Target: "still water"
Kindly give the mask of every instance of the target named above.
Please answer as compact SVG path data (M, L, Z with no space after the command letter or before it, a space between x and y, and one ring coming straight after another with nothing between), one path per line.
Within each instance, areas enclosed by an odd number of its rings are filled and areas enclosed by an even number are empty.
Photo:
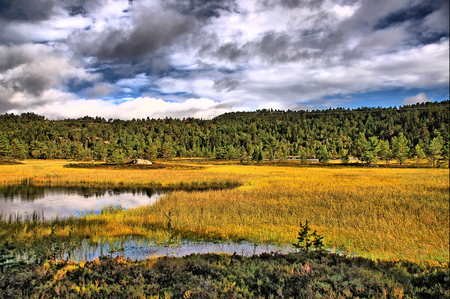
M265 252L276 252L287 253L293 251L293 247L288 245L286 246L279 246L268 244L257 244L245 241L237 243L233 242L213 242L209 241L199 242L188 240L183 240L177 244L167 245L157 244L139 237L128 236L130 237L121 240L117 239L113 241L101 241L94 245L86 241L74 252L72 252L70 258L76 261L91 260L98 258L103 255L113 256L111 257L121 256L135 260L139 260L155 256L171 256L180 257L192 254L217 253L233 254L234 253L248 256Z
M150 204L155 202L167 191L147 188L136 189L114 188L105 189L89 187L84 188L76 187L51 187L27 185L16 185L0 188L0 211L3 216L12 215L19 215L23 218L30 217L34 212L48 220L58 217L65 218L72 216L79 216L85 213L99 213L104 206L122 206L123 209L128 209Z

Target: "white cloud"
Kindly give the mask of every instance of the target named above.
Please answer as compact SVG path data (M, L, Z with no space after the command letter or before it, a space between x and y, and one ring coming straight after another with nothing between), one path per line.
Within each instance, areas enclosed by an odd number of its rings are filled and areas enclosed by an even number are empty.
M428 99L425 93L421 93L415 96L405 98L402 103L402 106L407 105L412 105L412 104L428 102L429 101L433 99Z
M138 74L133 78L124 78L117 81L115 85L126 88L127 87L135 88L139 88L147 86L152 82L150 77L145 74L146 73L140 73L142 74Z
M191 93L192 89L191 85L189 81L185 79L178 79L170 77L164 77L154 82L160 87L160 92L165 93L175 93L180 92Z
M69 118L76 118L88 115L93 116L100 116L106 118L118 118L122 119L143 118L149 117L156 118L174 117L175 118L192 117L208 119L229 111L248 110L248 107L242 107L240 102L226 101L218 102L205 98L193 98L180 102L170 102L159 99L147 97L140 97L135 99L125 99L121 103L117 104L112 100L107 101L103 100L87 100L83 99L77 100L59 101L37 107L35 107L34 112L52 119ZM15 109L8 112L19 113L29 111L25 109Z
M84 93L87 97L92 99L96 98L100 98L106 96L107 96L115 92L117 92L121 89L119 87L112 84L107 83L103 82L100 82L89 88L84 91Z

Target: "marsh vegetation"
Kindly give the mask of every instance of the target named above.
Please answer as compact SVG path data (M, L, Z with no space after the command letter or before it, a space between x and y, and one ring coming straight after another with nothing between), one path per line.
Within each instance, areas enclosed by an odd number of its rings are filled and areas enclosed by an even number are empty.
M68 237L71 230L71 237L88 238L92 240L132 235L153 238L165 238L167 222L166 214L171 210L173 231L179 238L234 241L245 240L258 243L293 244L296 239L300 221L309 220L313 229L325 237L324 241L330 247L345 247L361 256L386 259L405 258L418 261L428 259L439 261L448 261L449 200L448 195L449 182L447 169L413 169L284 167L240 165L204 165L203 169L185 170L161 169L150 171L129 170L69 169L63 167L66 161L53 161L27 160L22 165L2 166L1 180L4 185L12 185L25 179L48 186L66 184L70 186L133 186L166 188L221 185L239 187L231 189L196 191L174 190L152 205L142 206L133 209L89 215L79 218L59 219L55 222L12 221L2 220L1 241L13 237L16 243L26 245L34 236L38 239L50 235L52 224L56 225L54 234L63 239Z

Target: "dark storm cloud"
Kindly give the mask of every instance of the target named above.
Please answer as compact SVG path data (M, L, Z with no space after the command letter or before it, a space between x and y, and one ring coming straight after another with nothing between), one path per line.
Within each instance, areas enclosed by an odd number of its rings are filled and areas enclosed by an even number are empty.
M243 47L241 47L238 45L234 43L229 42L220 46L215 53L215 54L219 59L223 59L234 62L248 55L248 51Z
M40 63L37 59L39 57L43 60L47 59L50 53L49 49L47 47L38 45L23 45L25 46L4 47L0 47L0 57L4 57L6 59L1 59L0 66L0 72L11 71L16 70L20 75L5 76L6 79L1 80L2 85L7 86L15 92L26 92L36 96L38 96L46 89L53 85L55 80L52 78L51 65L47 71L39 69ZM57 61L61 58L55 58L51 62ZM47 73L51 73L48 76Z
M21 47L16 47L8 48L0 46L0 72L8 70L20 65L30 63L34 58L37 53L35 49L31 46Z
M72 16L79 15L85 15L89 13L89 11L102 4L104 4L102 0L23 0L2 0L0 3L0 19L3 19L11 21L20 21L33 22L47 20L56 15L66 11L68 15Z
M104 33L105 37L103 39L98 52L99 59L108 59L138 57L142 56L146 54L155 52L163 47L171 45L177 38L191 31L195 24L191 19L186 18L175 20L169 20L163 18L159 19L149 19L140 23L130 32L125 32L119 29L111 29Z
M268 32L270 33L265 34L260 43L260 49L262 53L268 56L275 57L280 56L280 54L284 52L288 47L290 43L290 37L287 35L283 33L281 34L277 34L273 32Z
M243 45L231 42L229 42L221 45L219 41L209 42L203 45L199 52L200 57L211 56L223 61L236 62L244 62L257 57L272 64L292 62L322 57L324 52L336 46L336 44L341 43L344 39L344 35L339 31L331 31L327 32L319 31L312 33L308 31L288 32L290 33L269 31L264 34L260 39L248 42ZM317 38L320 34L321 38Z
M445 5L442 1L428 1L430 2L420 3L416 5L408 7L404 7L396 11L390 13L386 16L380 19L376 25L375 23L375 30L383 29L388 27L397 25L408 21L415 22L423 19L435 11L443 7L447 6L448 11L448 0Z
M204 0L194 0L186 1L181 0L164 2L151 6L146 6L136 1L132 2L131 16L132 20L132 26L117 27L109 26L103 31L100 36L88 32L79 34L71 39L81 52L89 52L93 53L101 60L108 60L139 59L150 54L153 55L159 51L168 47L178 42L187 42L187 35L199 32L201 26L209 17L220 17L220 11L228 11L233 10L236 6L234 1Z
M379 20L377 24L374 27L375 30L378 30L397 25L407 21L415 21L420 20L432 13L435 9L434 5L430 3L422 3L417 5L399 10L391 13Z
M45 20L49 18L54 14L56 6L55 0L36 0L31 2L28 0L4 0L0 2L0 18L11 20L15 20L38 21Z
M268 61L274 63L281 63L292 62L317 57L317 53L313 54L303 49L312 48L313 42L309 41L309 43L306 38L295 42L293 42L291 36L284 33L267 32L264 36L259 43L255 44L262 57ZM317 48L318 45L313 45ZM327 38L327 44L329 41Z
M178 0L174 1L169 1L166 5L175 9L181 13L187 15L193 15L202 20L214 17L216 18L220 17L221 13L225 11L236 11L238 7L235 0Z
M28 44L17 46L0 46L0 88L0 100L2 109L24 107L33 103L46 103L55 99L51 96L72 97L64 92L67 84L77 85L85 81L94 81L98 79L99 75L88 74L73 61L54 51L49 47L45 45L35 44ZM6 110L1 110L0 113L4 112Z
M238 80L230 78L222 78L224 79L216 80L214 82L213 89L217 91L218 92L226 91L227 92L231 91L237 88L240 84Z
M323 4L324 0L265 0L261 2L261 3L263 7L272 9L272 8L276 6L280 6L293 9L294 8L303 7L316 8L320 7Z
M80 55L86 54L95 56L101 60L117 61L132 60L137 63L149 55L154 55L181 40L181 38L195 31L199 27L194 17L187 15L183 15L172 9L164 9L159 6L140 6L134 1L130 24L122 24L123 26L109 25L101 32L94 32L90 30L75 33L69 38L69 42ZM156 60L152 64L159 64Z

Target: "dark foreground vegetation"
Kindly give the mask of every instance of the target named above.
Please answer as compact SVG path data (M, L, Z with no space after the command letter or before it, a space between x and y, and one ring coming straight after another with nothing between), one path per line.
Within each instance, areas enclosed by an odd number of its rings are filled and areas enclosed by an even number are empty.
M210 159L238 159L242 161L283 160L295 156L304 161L309 158L317 158L321 162L325 162L332 158L341 159L345 164L352 156L370 165L380 160L388 161L395 160L401 164L408 158L422 159L428 158L431 166L437 166L449 160L449 101L431 102L402 107L346 109L341 108L312 111L284 111L263 109L252 112L227 113L210 120L189 118L185 119L135 119L128 121L88 116L76 119L49 120L42 116L31 113L0 115L0 160L19 160L28 158L47 159L71 159L88 161L92 160L117 163L123 163L128 159L143 158L153 161L159 158L169 159L175 157L202 157Z
M8 270L0 274L0 298L357 298L448 298L450 294L449 274L448 266L440 264L417 264L405 261L375 261L363 258L347 257L321 252L284 254L269 253L247 257L238 255L219 255L215 254L193 255L182 258L162 257L139 261L125 260L121 258L102 257L91 262L78 263L63 261L49 261L40 266L27 265Z

